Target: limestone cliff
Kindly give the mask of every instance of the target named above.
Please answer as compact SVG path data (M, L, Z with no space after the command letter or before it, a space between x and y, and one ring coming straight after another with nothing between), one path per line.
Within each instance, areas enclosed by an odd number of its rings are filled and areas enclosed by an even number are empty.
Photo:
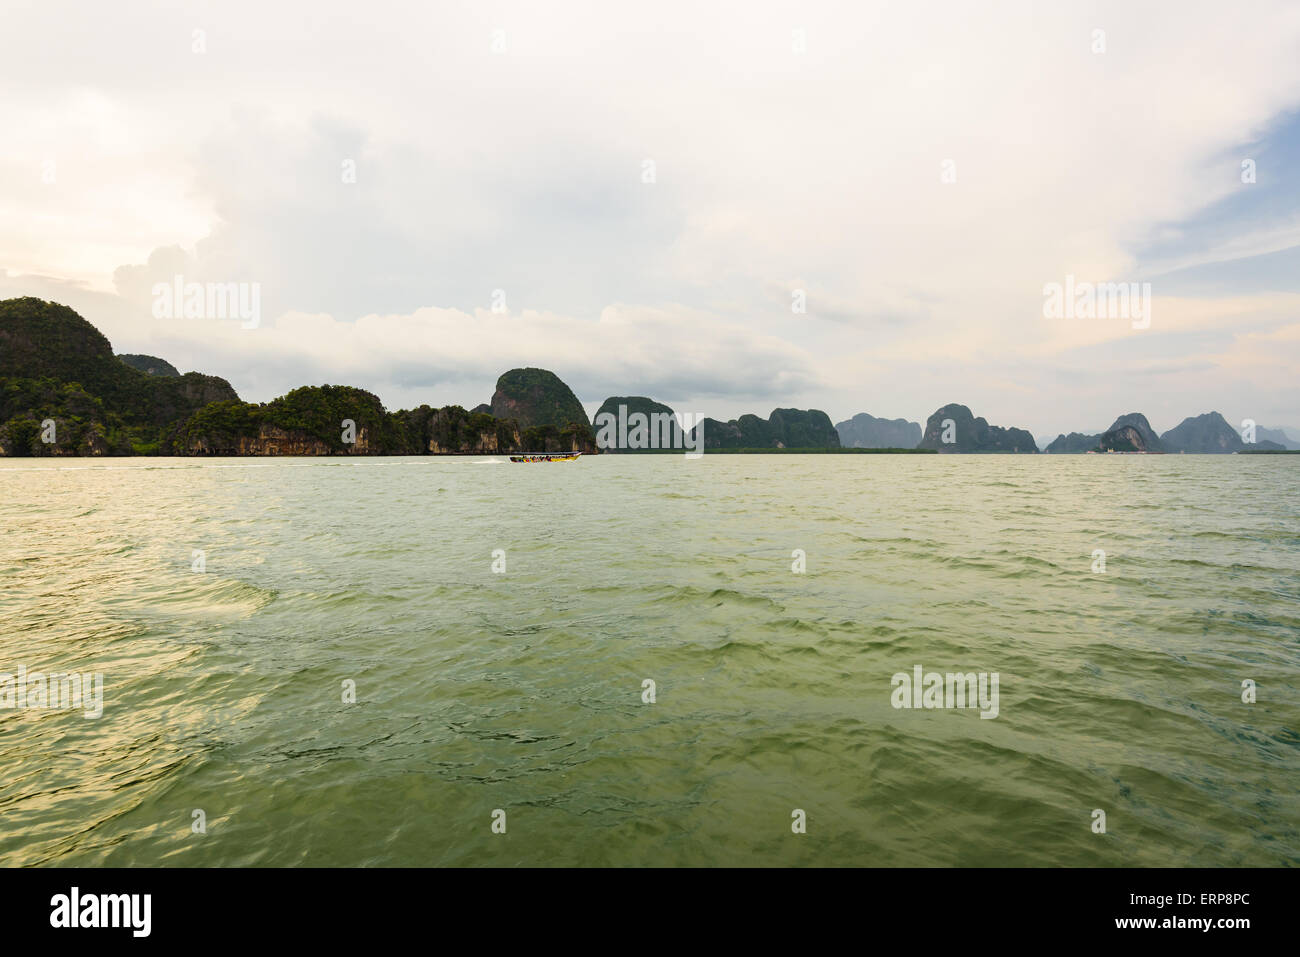
M765 420L754 414L747 414L726 422L706 417L696 429L703 429L703 446L705 450L713 448L776 448L785 449L808 448L841 448L840 438L825 411L778 408Z
M918 423L899 418L891 420L875 417L867 413L859 413L850 419L834 425L842 446L848 448L915 448L922 438L922 429Z
M983 417L974 417L969 407L953 403L940 408L929 417L923 437L917 448L934 449L942 453L1038 453L1037 445L1030 433L1022 429L991 426Z
M1241 437L1217 411L1194 417L1189 417L1177 426L1161 435L1160 440L1169 452L1222 454L1240 451L1247 447Z

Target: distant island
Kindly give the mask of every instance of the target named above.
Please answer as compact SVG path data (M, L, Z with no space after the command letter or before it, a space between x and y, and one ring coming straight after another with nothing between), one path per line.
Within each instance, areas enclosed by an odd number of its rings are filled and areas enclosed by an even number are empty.
M842 445L848 448L866 449L905 448L915 449L921 441L923 432L919 424L899 418L891 420L875 417L867 413L859 413L850 419L836 424L835 428Z
M33 298L0 300L0 455L337 455L491 454L528 451L596 453L595 435L576 396L555 374L539 369L513 369L500 377L488 411L426 406L390 413L370 391L342 385L303 386L267 403L245 403L225 379L193 372L182 375L166 360L140 355L115 356L109 342L93 325L66 306Z
M1058 436L1044 451L1050 454L1063 454L1089 452L1189 453L1216 454L1250 451L1286 451L1288 436L1280 430L1257 429L1256 442L1248 445L1219 412L1211 412L1186 419L1176 427L1157 437L1144 415L1140 413L1128 413L1117 418L1108 430L1096 435L1071 434ZM1281 441L1259 436L1276 435Z
M683 434L673 409L644 395L607 397L591 421L573 391L553 372L536 368L513 368L499 378L490 401L469 409L456 405L388 411L373 393L346 385L301 386L267 403L245 403L226 379L196 372L181 373L165 359L139 354L115 355L106 337L68 306L31 297L0 300L0 456L239 455L481 455L527 452L637 453L679 450L683 444L719 453L884 452L1037 454L1034 437L1024 429L992 425L960 403L945 404L928 417L926 424L860 413L835 425L824 411L776 408L765 418L749 413L728 421L706 418ZM1158 438L1142 413L1126 413L1100 434L1062 433L1043 450L1048 454L1277 452L1300 449L1300 444L1281 430L1257 428L1255 444L1247 444L1218 412L1190 417ZM664 426L665 443L609 443L592 423L654 422Z
M1032 435L1023 429L990 426L983 417L974 417L970 409L961 404L950 404L942 407L929 417L919 447L950 453L1036 453L1038 449Z

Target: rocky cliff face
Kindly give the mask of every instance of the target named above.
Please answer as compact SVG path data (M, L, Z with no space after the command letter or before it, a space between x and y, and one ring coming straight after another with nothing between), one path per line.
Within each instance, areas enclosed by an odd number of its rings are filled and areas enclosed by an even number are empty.
M605 399L592 420L600 450L615 453L649 453L662 449L679 449L685 447L686 439L671 407L644 396L613 396Z
M1246 447L1239 435L1217 411L1186 419L1176 427L1160 435L1160 441L1168 452L1223 454L1240 451Z
M436 438L430 438L425 450L431 454L457 454L490 455L522 452L517 430L515 432L516 439L503 445L497 432L494 430L477 433L466 442L453 445L444 445Z
M841 448L839 436L827 414L820 410L803 410L788 408L774 409L769 417L768 424L773 433L777 448Z
M514 422L520 428L523 451L580 451L590 453L598 452L595 434L580 402L569 387L550 371L534 368L512 369L500 377L491 404L491 415L498 420Z
M859 413L851 419L836 424L835 429L840 439L841 446L848 448L915 448L921 440L923 434L920 424L903 419L888 420L874 417L866 413Z
M499 378L491 403L491 413L495 418L515 420L523 429L549 425L561 430L573 424L591 427L583 407L572 391L553 373L543 369L523 368L508 371Z
M1260 426L1256 431L1257 447L1263 447L1266 442L1279 446L1283 449L1294 450L1300 450L1300 440L1294 439L1283 429L1271 429Z
M953 403L940 408L929 417L923 437L917 448L934 449L942 453L1038 453L1037 445L1030 433L1024 429L990 426L985 419L974 417L970 409L963 405Z
M1139 429L1131 425L1126 425L1118 428L1109 430L1099 438L1097 451L1106 452L1144 452L1153 451L1148 447L1146 438Z
M703 428L703 449L718 448L841 448L839 436L826 413L820 410L778 409L765 420L753 414L747 414L726 422L706 417L698 428Z
M0 301L0 455L94 454L155 454L164 450L166 433L182 420L213 401L239 398L226 380L194 373L178 377L170 365L148 357L129 357L163 364L154 375L140 370L112 353L111 344L95 327L66 306L29 297ZM45 422L54 422L54 441L49 441Z
M1118 417L1112 425L1103 433L1092 435L1077 433L1059 435L1044 451L1053 454L1083 453L1092 451L1139 452L1158 452L1163 450L1163 445L1142 413L1128 413Z
M123 363L132 368L150 375L165 377L175 377L180 375L179 371L169 363L156 357L138 354L120 354L116 357Z
M485 405L470 413L457 406L388 412L374 394L353 387L328 385L298 388L266 404L244 403L226 380L194 372L179 375L171 364L152 356L114 355L110 343L90 323L65 306L32 298L0 301L0 455L180 454L185 455L350 455L489 454L526 451L597 451L594 434L579 401L562 381L543 369L516 369L501 376L494 401L508 417L494 416Z
M0 301L0 375L33 378L50 378L73 381L96 380L121 367L108 340L90 323L67 306L30 297Z
M577 425L562 429L547 425L522 430L522 452L581 452L585 454L596 454L600 451L596 443L594 434L590 428Z
M503 421L483 412L467 412L459 406L449 406L435 410L431 409L420 433L422 450L432 454L497 454L523 451L521 431L514 421Z
M1100 436L1097 448L1101 451L1130 451L1153 452L1163 451L1163 445L1143 414L1139 413L1128 413L1118 417L1107 432Z
M726 422L707 417L695 428L703 430L703 443L705 448L754 448L775 447L779 439L772 437L767 421L753 414L744 414L737 418Z
M230 456L240 455L255 456L309 456L343 454L374 454L367 431L359 428L355 445L346 446L341 450L333 448L325 441L300 430L288 430L272 425L262 424L253 435L195 435L190 438L183 454Z
M209 403L182 423L170 437L171 450L180 454L275 455L371 455L419 453L407 429L407 422L387 412L378 398L371 393L354 387L328 385L295 389L265 405L226 400Z
M30 434L23 434L22 430L17 429L0 432L0 457L22 456L38 457L101 456L109 454L111 450L103 434L92 429L83 430L71 437L62 438L53 443L45 443L39 439L40 425L34 422Z
M548 425L522 431L515 422L451 406L435 409L426 405L389 414L375 396L363 390L338 386L305 387L264 405L230 402L213 403L194 415L177 433L173 445L177 453L195 455L392 455L455 454L486 455L535 451L597 451L581 429L560 430ZM350 443L348 421L355 430Z
M1101 438L1101 434L1086 434L1073 432L1068 435L1061 434L1044 449L1045 454L1076 454L1095 450Z
M159 425L177 422L214 402L239 401L239 396L226 380L219 377L190 372L182 376L155 378L152 406L154 416Z

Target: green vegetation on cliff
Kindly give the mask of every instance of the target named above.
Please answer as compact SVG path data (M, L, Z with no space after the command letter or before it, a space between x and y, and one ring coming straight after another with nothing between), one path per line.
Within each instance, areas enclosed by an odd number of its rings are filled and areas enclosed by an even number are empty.
M765 420L753 414L746 414L727 422L706 417L698 428L703 428L703 444L705 449L794 449L839 448L841 444L839 435L825 412L818 410L778 409Z
M114 355L109 341L90 323L65 306L29 297L0 302L0 455L103 454L364 454L483 453L533 451L595 451L594 436L579 403L565 384L544 369L513 370L498 382L504 408L515 408L529 419L526 424L492 415L486 405L470 413L458 406L389 412L374 394L354 387L330 385L298 388L268 403L244 403L225 380L192 372L181 376L170 363L152 356Z
M329 385L300 387L264 405L229 401L211 403L187 419L172 436L171 450L183 454L418 454L403 419L388 413L375 395L359 388Z
M436 453L476 453L485 454L521 450L519 431L516 424L479 411L466 411L463 407L454 405L436 409L425 404L412 410L395 413L405 432L407 442L415 450L414 454L425 452Z
M107 339L90 323L66 306L30 297L0 301L0 433L0 454L19 455L80 454L146 454L159 451L173 425L214 401L239 399L225 379L192 373L182 376L151 375L130 366L114 355ZM56 442L42 442L40 422L52 419ZM38 427L33 441L33 422Z
M523 429L549 425L561 430L577 424L590 430L590 423L582 406L570 388L552 372L536 368L519 368L508 371L499 378L491 403L491 412L496 418L516 420Z
M592 420L602 451L638 454L649 454L661 451L680 451L686 446L686 439L671 407L645 396L611 396L602 403Z
M1160 441L1167 450L1173 452L1220 454L1242 451L1247 447L1241 437L1217 411L1186 418L1179 425L1160 435Z
M0 301L0 376L18 376L30 378L54 378L81 382L88 388L118 384L127 376L118 374L125 368L113 354L110 343L94 326L67 306L30 297Z
M175 430L170 439L168 451L180 452L203 449L232 453L238 449L241 440L249 440L258 436L262 423L262 406L237 400L226 400L211 403L195 413Z
M133 452L132 435L119 414L105 410L102 400L89 394L78 383L66 383L50 378L35 379L3 376L0 380L0 452L7 455L86 454L129 454ZM54 423L54 443L42 442L42 423L48 420Z
M166 360L144 355L114 355L110 341L68 306L29 297L0 301L0 455L262 454L329 455L493 454L519 452L597 452L596 435L577 396L553 373L539 368L514 368L500 377L490 405L416 408L389 413L375 394L351 386L303 386L267 403L244 403L225 379L193 372L182 375ZM841 432L851 445L893 444L915 432L916 423L859 415L835 427L822 410L775 409L766 420L750 413L730 421L702 420L704 451L858 451L841 448ZM1158 437L1140 413L1127 413L1101 435L1063 434L1047 447L1048 452L1117 451L1233 452L1282 450L1285 433L1259 429L1259 440L1249 447L1218 412L1190 418ZM1036 453L1034 438L1025 430L992 426L960 404L949 404L930 416L916 451ZM597 418L614 417L631 432L643 429L642 419L678 428L672 408L643 396L614 396L603 402ZM627 451L660 451L630 441Z
M405 448L405 437L398 421L388 414L379 398L370 392L350 386L332 386L327 384L319 387L300 387L264 405L264 422L287 432L300 432L324 442L334 451L348 451L343 438L343 422L348 419L355 426L356 446L373 448L382 454L404 454L387 450Z
M983 418L974 416L969 408L961 404L951 403L940 408L929 417L919 448L931 449L943 453L1038 453L1037 445L1031 434L1023 429L992 426Z
M611 396L602 403L593 418L593 422L600 420L601 416L606 414L613 416L616 421L619 416L621 407L625 408L627 416L639 413L648 417L654 414L664 414L672 416L676 415L671 407L645 396Z
M922 431L919 423L901 419L888 420L860 412L851 419L835 424L842 446L854 448L915 448L922 438Z
M1128 413L1118 417L1109 430L1100 436L1096 447L1098 451L1107 452L1163 452L1163 445L1142 413Z
M581 404L570 388L552 372L537 368L517 368L507 372L498 379L490 407L491 413L495 418L515 421L522 431L523 451L578 451L593 453L597 451L594 432Z
M116 357L126 365L137 370L153 376L171 377L180 376L179 370L165 360L156 357L138 354L120 354Z
M1072 432L1067 435L1062 433L1042 450L1047 454L1078 454L1096 450L1101 434L1087 434L1076 432Z
M521 431L517 423L455 406L433 408L427 405L389 413L374 394L353 387L327 385L318 387L302 387L268 403L218 402L201 409L179 427L168 450L181 454L258 455L352 454L359 455L494 454L528 451L589 451L580 428L559 429L546 424ZM344 421L351 420L353 442L345 442Z
M1084 434L1075 432L1068 435L1060 435L1043 450L1050 454L1073 454L1091 452L1158 452L1164 450L1161 442L1142 413L1128 413L1118 417L1105 432L1097 434Z

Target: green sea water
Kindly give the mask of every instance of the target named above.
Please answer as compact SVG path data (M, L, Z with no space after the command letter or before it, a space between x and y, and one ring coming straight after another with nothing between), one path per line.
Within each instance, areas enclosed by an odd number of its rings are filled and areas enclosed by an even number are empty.
M482 458L6 460L0 467L0 670L102 672L103 716L30 708L0 710L0 865L756 865L1297 865L1300 857L1300 458L1275 456L600 456L566 464L522 465ZM970 709L895 709L891 676L923 670L999 674L998 717ZM1257 683L1255 703L1241 700L1246 679ZM1094 833L1094 810L1106 812L1106 833Z

